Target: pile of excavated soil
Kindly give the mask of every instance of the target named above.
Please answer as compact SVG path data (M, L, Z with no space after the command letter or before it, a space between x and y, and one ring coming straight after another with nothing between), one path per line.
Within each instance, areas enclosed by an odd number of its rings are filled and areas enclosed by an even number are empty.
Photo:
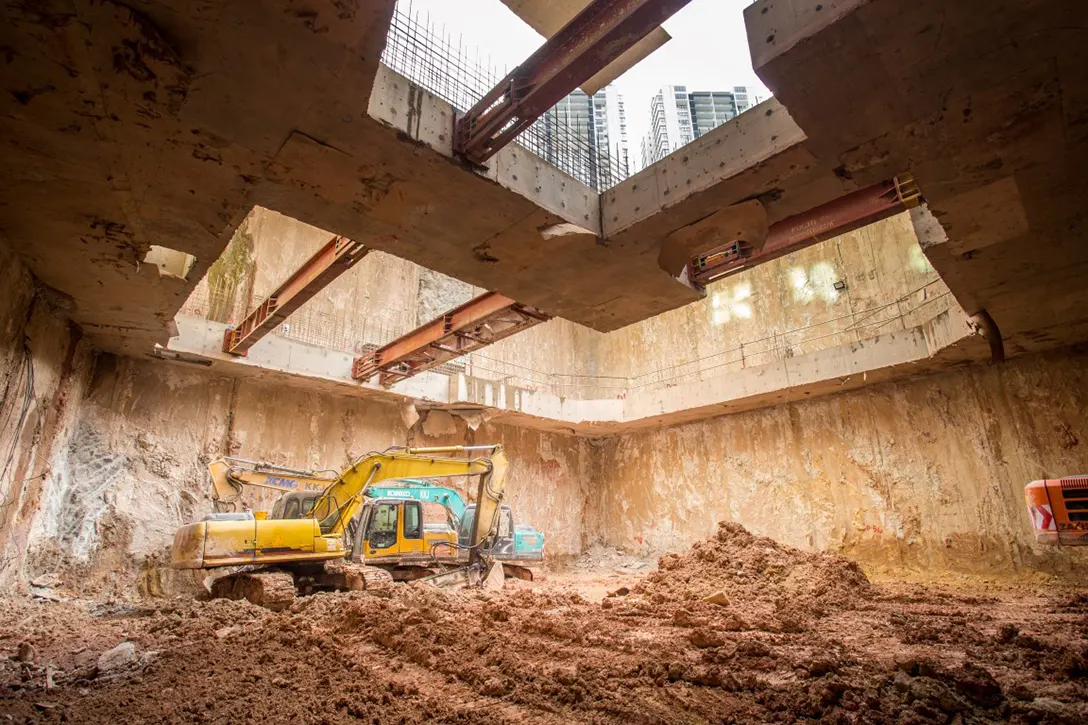
M714 538L662 563L661 570L597 603L554 585L517 583L502 592L442 592L421 584L397 585L375 593L316 594L275 613L241 602L145 601L136 606L0 601L0 710L15 722L316 723L662 723L799 721L879 723L1082 723L1088 721L1088 595L1067 591L989 591L982 595L903 584L870 585L847 560L783 548L734 526L723 526Z
M695 544L687 553L666 555L660 559L658 571L651 573L635 589L635 594L646 596L652 604L681 608L677 611L689 612L727 607L737 628L758 627L775 631L801 631L811 619L821 617L830 610L851 607L872 595L871 583L855 562L834 554L805 552L779 544L768 538L753 535L737 523L721 522L714 537Z

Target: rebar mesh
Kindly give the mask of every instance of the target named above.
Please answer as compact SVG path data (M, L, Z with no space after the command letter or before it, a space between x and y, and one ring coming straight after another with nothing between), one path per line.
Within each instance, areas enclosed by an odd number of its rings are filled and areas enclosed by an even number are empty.
M509 69L500 70L476 48L465 46L460 37L456 40L443 28L438 30L427 17L414 12L411 2L399 2L393 16L382 61L386 66L448 102L461 114L470 109L508 74ZM517 138L516 143L593 189L603 192L629 176L627 159L620 159L596 132L593 122L593 108L589 109L588 128L572 124L570 116L563 111L560 104L548 112Z

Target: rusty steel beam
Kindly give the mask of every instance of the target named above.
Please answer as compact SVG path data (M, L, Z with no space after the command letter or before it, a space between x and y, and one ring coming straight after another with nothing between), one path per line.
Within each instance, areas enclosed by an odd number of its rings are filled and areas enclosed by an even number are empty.
M918 204L922 197L911 175L902 175L892 180L871 186L771 225L763 249L755 250L742 240L735 240L691 259L688 268L688 281L697 288L702 289L710 282L849 232L895 215Z
M610 64L687 4L691 0L594 0L457 121L453 149L471 163L483 164L572 91Z
M361 244L340 236L335 236L302 265L293 274L237 325L224 333L223 351L233 355L246 355L249 349L310 299L367 255L370 251Z
M524 305L497 293L489 292L475 298L374 351L353 360L352 379L365 382L378 373L380 385L386 387L486 346L548 320L550 316L532 307Z

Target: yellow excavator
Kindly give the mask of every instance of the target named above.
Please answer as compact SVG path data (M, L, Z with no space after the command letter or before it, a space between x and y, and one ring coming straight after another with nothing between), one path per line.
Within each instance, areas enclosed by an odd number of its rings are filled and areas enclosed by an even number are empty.
M427 578L437 585L475 584L491 574L490 551L499 531L507 462L500 446L455 446L436 448L393 448L365 455L330 480L307 514L296 518L268 518L249 512L216 512L175 532L171 566L181 569L239 568L213 582L212 596L247 600L276 610L286 607L297 593L325 590L359 590L392 582L390 571L367 564L367 552L379 552L398 539L419 549L419 554L435 558L438 547L451 553L458 548L468 552L468 564ZM419 478L432 478L479 477L477 501L469 535L463 540L428 541L417 507L414 522L404 505L414 503L403 498L390 501L366 497L367 489L384 481ZM216 498L221 503L236 497L235 478L235 493L217 491Z
M401 479L368 486L364 495L369 499L384 499L364 502L363 512L371 502L377 507L374 527L383 527L383 534L367 537L372 548L365 551L366 563L389 571L395 581L413 580L435 574L469 558L466 548L474 521L476 505L466 501L460 490L429 479ZM207 465L216 512L252 511L255 518L292 519L307 517L324 490L335 481L337 473L331 470L309 470L235 457L221 457ZM516 522L513 507L502 504L498 536L490 550L491 558L502 562L505 575L530 581L534 578L533 567L544 561L545 535L530 525ZM347 541L354 542L359 516L348 524ZM278 494L273 503L261 493ZM270 510L251 510L268 504L272 506ZM400 533L394 535L398 520L402 524Z

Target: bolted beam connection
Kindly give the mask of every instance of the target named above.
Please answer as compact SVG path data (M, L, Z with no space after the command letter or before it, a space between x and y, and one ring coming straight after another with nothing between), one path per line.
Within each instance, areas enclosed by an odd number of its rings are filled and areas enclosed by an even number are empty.
M387 387L534 326L548 320L550 316L532 307L518 303L498 293L488 292L452 310L372 352L353 360L352 379L366 382L378 373L380 385Z
M233 355L246 355L249 349L323 289L367 255L370 251L361 244L340 236L335 236L309 259L236 326L224 332L223 351Z
M791 217L771 225L764 246L757 251L742 240L735 240L690 259L687 272L688 281L699 290L718 279L882 220L918 205L921 201L921 193L911 175L905 174L888 181L879 183Z
M453 149L471 163L482 164L508 144L563 98L619 57L687 4L691 0L594 0L457 121Z

